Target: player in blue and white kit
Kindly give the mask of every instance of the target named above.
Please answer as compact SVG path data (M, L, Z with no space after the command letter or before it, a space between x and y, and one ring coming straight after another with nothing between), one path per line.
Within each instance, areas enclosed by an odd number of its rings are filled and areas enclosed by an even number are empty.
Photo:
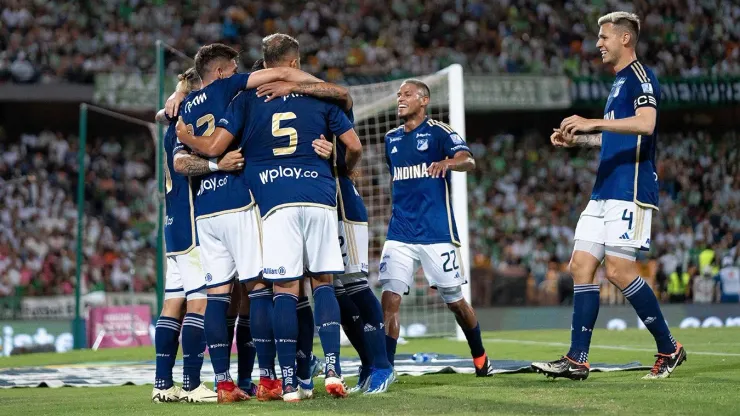
M621 290L655 339L658 351L656 363L645 379L667 378L687 358L683 346L675 341L664 319L657 300L651 288L638 274L636 259L638 250L649 250L652 213L658 210L658 180L655 160L657 136L656 129L661 92L656 76L637 59L635 50L640 30L639 17L629 12L614 12L601 17L598 21L600 27L598 44L604 64L613 66L616 78L606 104L603 119L586 119L576 116L567 117L550 137L555 146L601 146L600 162L591 198L577 224L570 270L574 280L574 307L570 351L561 359L550 362L533 363L533 369L552 377L564 377L580 380L586 379L589 373L588 352L599 308L599 284L593 284L595 273L601 263L605 262L607 279Z
M283 400L297 401L304 397L296 381L296 341L298 330L296 311L300 280L305 274L312 277L316 312L316 322L325 355L325 385L328 393L338 397L346 396L347 390L341 375L339 356L339 310L332 284L332 275L343 271L336 224L336 186L329 164L316 155L308 139L332 133L348 144L348 165L355 166L361 154L361 146L352 125L338 106L297 94L268 102L256 95L256 91L247 90L233 100L225 117L218 121L219 127L211 137L195 137L178 123L178 138L203 154L212 155L222 153L238 133L241 137L240 144L246 159L246 172L263 220L263 276L275 285L274 330L283 378ZM273 35L264 41L275 46L276 52L295 41L284 35ZM265 64L268 68L275 65L274 54L265 53Z
M164 140L166 166L165 171L165 203L166 207L165 238L168 265L165 287L165 300L162 313L158 321L155 335L156 361L156 373L155 386L152 396L154 402L173 401L200 402L216 402L216 394L199 381L203 360L203 350L205 345L203 315L206 306L205 273L201 266L197 236L195 229L193 197L196 191L189 177L210 172L209 161L181 150L177 141L174 121L168 123L162 114L156 118L169 124ZM183 363L183 386L181 390L172 383L172 368L174 364L180 327L182 304L187 298L187 313L182 325ZM191 68L179 77L178 88L187 92L200 88L201 83L195 69ZM216 163L219 170L240 170L244 160L240 152L230 152Z
M349 393L362 392L373 394L385 392L396 376L387 358L382 308L367 281L368 265L368 219L366 207L352 180L353 172L347 168L346 160L347 146L335 136L329 145L332 155L333 174L337 182L337 208L340 246L344 262L344 273L334 277L335 292L341 313L341 322L345 333L360 357L362 364L360 368L357 386L351 389ZM305 83L273 82L258 87L258 96L265 96L267 101L288 95L292 93L309 94L319 98L332 100L342 107L350 121L354 123L353 102L348 89L325 83ZM323 135L320 140L314 142L317 146L328 143ZM300 360L298 366L298 378L303 377ZM301 323L301 302L299 298L299 326ZM299 360L302 339L299 333ZM310 347L312 332L306 344Z
M421 266L430 285L437 290L465 333L474 361L477 376L492 376L492 369L482 344L480 329L474 310L463 296L461 285L466 283L459 253L460 244L451 203L449 170L468 171L475 169L475 162L465 141L449 125L426 117L426 109L430 101L430 91L427 85L418 80L411 79L403 82L397 94L398 117L405 123L385 135L385 153L392 180L392 211L379 268L383 290L382 301L387 337L388 360L393 363L400 325L400 307L402 296L408 293L413 284L415 271Z
M262 269L261 260L260 222L249 187L242 172L236 173L213 172L201 178L196 196L195 211L203 265L206 272L206 282L208 289L208 306L205 313L205 328L209 351L216 376L219 403L244 400L250 397L234 384L229 373L230 340L227 329L226 316L229 305L233 279L237 276L242 283L248 283L251 289L268 290L265 284L258 281ZM230 100L241 90L258 86L262 83L290 77L293 81L319 81L306 73L288 68L284 69L259 71L252 74L237 74L235 58L239 54L233 49L220 43L201 47L195 59L196 69L202 80L203 88L190 93L181 104L181 117L190 130L199 135L210 136L215 129L217 120L222 117ZM252 386L250 378L252 364L248 362L244 383ZM240 330L246 331L249 327L240 325ZM182 150L189 150L186 146L181 144ZM255 351L251 350L251 361Z

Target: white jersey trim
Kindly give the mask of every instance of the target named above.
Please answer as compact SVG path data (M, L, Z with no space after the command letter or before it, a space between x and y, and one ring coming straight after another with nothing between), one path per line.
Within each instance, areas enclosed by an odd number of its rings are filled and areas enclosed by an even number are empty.
M636 154L635 169L634 179L633 196L633 202L639 206L645 208L649 208L658 211L659 209L657 206L650 204L640 202L637 198L638 192L638 179L639 171L640 155L642 135L638 135L637 138Z
M197 247L196 242L196 233L194 213L194 206L192 192L192 188L191 179L192 178L188 177L188 192L190 212L191 234L191 239L192 243L188 248L182 251L176 252L172 252L166 251L165 255L170 256L183 255L188 253Z

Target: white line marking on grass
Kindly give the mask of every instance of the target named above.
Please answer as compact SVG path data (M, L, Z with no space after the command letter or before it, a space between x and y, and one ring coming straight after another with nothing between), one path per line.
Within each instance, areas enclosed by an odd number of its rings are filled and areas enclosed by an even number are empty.
M512 343L526 345L538 345L558 347L570 347L569 343L523 340L488 338L484 338L483 342L500 343ZM656 352L656 349L638 348L622 346L598 345L591 345L591 349L623 350L625 351ZM690 355L722 356L740 357L740 353L707 352L701 351L694 351L687 348L687 353Z

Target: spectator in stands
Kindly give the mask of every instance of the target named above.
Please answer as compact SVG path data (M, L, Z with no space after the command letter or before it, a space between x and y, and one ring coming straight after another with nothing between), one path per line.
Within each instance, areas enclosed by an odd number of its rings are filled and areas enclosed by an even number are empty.
M598 31L595 17L613 9L613 3L569 0L563 2L511 1L404 0L308 2L301 1L235 0L229 8L209 0L182 2L105 0L90 2L11 0L2 12L0 30L0 77L18 82L93 82L93 75L100 72L154 72L153 44L157 37L193 56L199 45L220 41L237 42L247 68L260 56L260 38L277 31L297 36L305 52L305 69L329 78L360 82L390 76L396 78L433 72L457 61L470 73L517 73L581 75L596 75L603 71L595 44ZM740 75L740 7L734 0L686 1L640 0L629 4L620 3L620 9L636 12L643 20L641 57L661 76ZM13 76L6 67L16 65Z

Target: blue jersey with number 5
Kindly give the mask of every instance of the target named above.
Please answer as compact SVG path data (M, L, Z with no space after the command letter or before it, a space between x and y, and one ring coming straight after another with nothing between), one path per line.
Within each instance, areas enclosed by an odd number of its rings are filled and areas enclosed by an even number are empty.
M216 128L216 121L223 117L230 102L238 92L246 87L249 73L232 75L231 77L217 80L202 89L191 92L181 104L181 115L185 124L192 126L196 136L210 136ZM218 215L250 207L254 203L242 171L232 172L224 172L218 171L201 176L194 180L199 184L195 202L196 218L204 218ZM235 141L227 148L226 152L237 149L239 144ZM182 143L180 149L185 148Z
M240 145L245 157L245 171L262 216L266 217L276 209L291 205L314 205L336 208L336 185L329 162L320 158L312 148L312 141L319 138L322 133L326 137L343 134L354 127L339 106L310 97L294 94L267 102L256 96L255 90L247 90L236 97L229 106L227 113L216 125L227 130L236 137L240 137Z

